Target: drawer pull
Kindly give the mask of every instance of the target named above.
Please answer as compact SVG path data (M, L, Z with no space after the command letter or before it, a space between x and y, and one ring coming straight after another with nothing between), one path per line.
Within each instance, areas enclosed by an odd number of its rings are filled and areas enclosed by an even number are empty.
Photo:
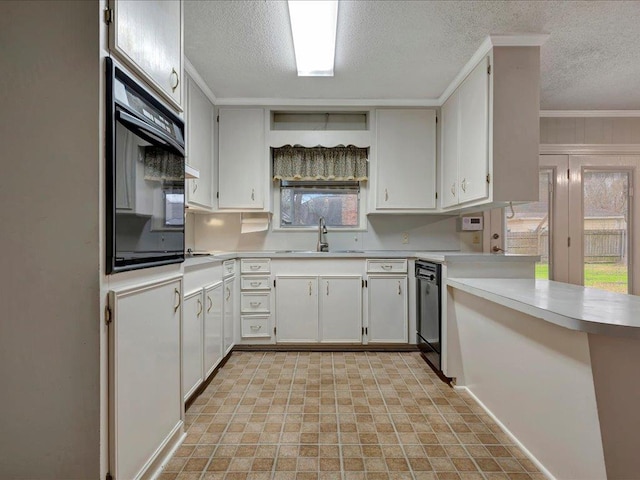
M250 268L252 270L258 270L260 269L260 265L250 265L249 269Z
M259 331L261 329L261 325L251 325L250 328L253 331Z
M261 302L250 302L250 306L253 308L256 308L260 306L261 304Z
M252 281L251 283L250 281L250 286L255 287L257 287L261 286L262 283L258 281Z
M393 268L392 265L386 264L382 265L381 264L381 268L388 271L389 270L391 270Z

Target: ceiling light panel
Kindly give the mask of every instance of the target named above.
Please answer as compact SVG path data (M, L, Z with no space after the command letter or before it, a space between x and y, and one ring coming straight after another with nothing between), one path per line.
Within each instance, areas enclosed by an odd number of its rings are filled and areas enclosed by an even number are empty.
M289 0L288 4L297 68L298 76L334 76L334 69L338 5L338 0Z

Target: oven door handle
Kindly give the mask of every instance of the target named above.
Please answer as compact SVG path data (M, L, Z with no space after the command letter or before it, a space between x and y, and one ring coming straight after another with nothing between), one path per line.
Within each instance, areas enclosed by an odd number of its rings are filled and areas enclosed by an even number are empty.
M119 109L116 114L118 120L126 127L142 137L146 140L152 143L160 143L162 146L170 148L183 157L185 156L184 147L160 130L148 123L144 122L133 116Z

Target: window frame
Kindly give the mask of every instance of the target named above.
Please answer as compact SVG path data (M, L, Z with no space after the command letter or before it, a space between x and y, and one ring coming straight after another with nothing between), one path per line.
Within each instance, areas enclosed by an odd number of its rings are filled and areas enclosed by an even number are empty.
M274 208L272 227L272 231L283 232L314 232L318 230L318 225L308 226L297 226L285 227L281 225L281 180L273 180L272 185L273 204ZM368 182L359 182L358 207L359 211L358 220L358 226L340 227L327 225L328 232L358 232L367 231L367 214ZM318 181L319 185L326 182ZM313 183L312 180L306 183Z

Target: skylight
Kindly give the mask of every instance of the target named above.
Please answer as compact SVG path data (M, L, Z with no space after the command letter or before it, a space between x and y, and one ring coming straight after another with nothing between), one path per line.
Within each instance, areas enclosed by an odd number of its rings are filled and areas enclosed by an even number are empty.
M288 4L297 68L298 76L334 76L334 71L338 4L338 0L289 0Z

